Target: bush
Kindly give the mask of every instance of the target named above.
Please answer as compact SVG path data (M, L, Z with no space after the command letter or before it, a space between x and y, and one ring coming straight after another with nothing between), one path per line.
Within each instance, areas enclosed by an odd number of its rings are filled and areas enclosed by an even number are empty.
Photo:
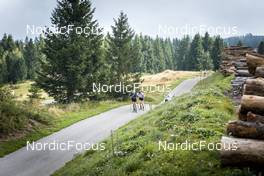
M48 114L36 109L36 108L29 107L30 105L28 104L26 105L22 103L14 101L8 89L1 88L0 91L0 134L4 135L21 130L27 128L30 121L34 121L42 123L47 124L49 123L51 118Z

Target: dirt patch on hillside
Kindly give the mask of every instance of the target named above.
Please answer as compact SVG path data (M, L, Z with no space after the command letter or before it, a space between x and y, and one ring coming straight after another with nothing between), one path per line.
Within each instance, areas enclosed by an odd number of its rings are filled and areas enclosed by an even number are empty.
M164 70L166 71L157 74L151 75L146 75L142 77L143 83L143 85L150 85L157 84L155 85L163 84L167 84L173 81L183 78L197 76L201 73L200 72L184 71L180 71Z

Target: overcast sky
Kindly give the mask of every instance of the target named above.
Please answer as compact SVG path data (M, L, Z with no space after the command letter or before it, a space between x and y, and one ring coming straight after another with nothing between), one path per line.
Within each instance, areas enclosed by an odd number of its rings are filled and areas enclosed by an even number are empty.
M257 35L264 35L264 25L263 21L264 13L264 0L92 0L93 7L96 7L95 17L104 31L108 31L113 23L113 18L117 17L122 9L128 16L131 27L138 33L154 36L158 35L164 37L180 37L186 34L193 34L197 32L203 33L205 30L209 30L211 34L221 34L223 37L251 33ZM23 39L27 34L27 25L46 26L50 26L50 16L52 11L56 5L56 0L0 0L0 33L1 37L5 33L10 33L17 39ZM30 33L28 37L33 37Z

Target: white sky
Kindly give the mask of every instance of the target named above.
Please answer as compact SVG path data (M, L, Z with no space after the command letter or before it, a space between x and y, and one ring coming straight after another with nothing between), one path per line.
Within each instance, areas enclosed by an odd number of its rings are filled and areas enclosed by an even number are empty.
M96 7L95 17L106 32L113 23L113 18L116 18L122 9L128 16L130 25L138 33L154 36L158 35L162 37L180 37L185 34L193 34L199 31L199 27L202 34L206 29L211 31L211 34L220 34L224 37L236 35L242 35L248 33L252 33L256 35L264 35L264 25L263 21L264 13L264 0L92 0L93 7ZM10 33L17 39L23 39L26 35L26 25L45 26L50 25L50 18L52 9L56 7L56 0L0 0L0 37L5 33ZM191 32L193 26L198 29ZM34 37L30 35L28 37Z

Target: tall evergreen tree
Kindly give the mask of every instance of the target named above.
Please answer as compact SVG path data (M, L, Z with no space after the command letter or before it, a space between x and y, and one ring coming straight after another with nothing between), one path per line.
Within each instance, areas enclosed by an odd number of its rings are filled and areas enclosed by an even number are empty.
M144 67L146 68L146 72L151 73L155 73L154 54L153 43L153 39L149 38L151 37L145 36L143 41L144 41L142 46L144 53L143 51L144 59Z
M206 32L204 38L203 36L203 40L202 43L203 41L202 45L203 43L203 48L205 52L210 52L212 47L212 40L208 32Z
M8 82L16 84L14 83L16 83L25 79L27 74L26 65L23 56L22 52L17 48L11 52L8 52L6 56L6 64L8 76L7 77Z
M189 69L188 66L190 64L189 61L189 56L190 42L190 38L188 35L184 37L179 43L179 45L176 51L178 60L177 63L177 69L180 70L187 70Z
M0 46L0 84L2 84L7 82L7 78L8 74L7 69L6 60L4 55L4 51L1 45Z
M165 59L165 68L168 69L173 69L173 47L171 42L169 38L167 38L163 43L163 47Z
M220 36L217 36L214 41L213 47L211 52L211 56L213 61L213 66L214 70L218 70L220 65L221 59L221 55L223 47L223 41Z
M109 81L113 84L115 84L121 82L127 85L130 84L136 80L137 80L138 76L139 75L129 74L135 70L136 69L134 68L139 66L139 61L140 63L138 52L138 48L133 48L133 45L132 40L134 36L134 32L129 25L127 15L122 12L121 12L118 18L114 20L114 24L112 27L112 34L108 34L107 38L108 44L107 58L109 63L111 67L111 75L108 77L112 79ZM124 94L114 93L114 96L124 96Z
M53 12L51 18L52 24L57 26L59 28L63 29L63 27L72 25L72 30L68 32L63 30L62 33L46 33L44 53L46 55L46 59L41 64L42 69L38 77L37 82L38 86L42 88L46 91L58 101L66 103L80 100L84 98L95 98L93 91L92 83L98 83L100 76L100 71L102 65L101 52L102 37L101 30L98 26L97 21L93 19L94 9L92 7L90 0L59 0L57 6ZM85 32L77 33L80 28L85 30Z
M37 53L37 49L31 38L28 42L26 39L25 43L24 52L24 57L27 69L27 79L35 79L36 77L36 70L38 70L38 58L39 60Z
M179 50L180 40L179 40L176 38L174 38L172 43L173 43L172 47L173 51L173 69L176 70L180 69L178 65L179 60L179 56L178 51Z
M198 69L201 70L212 70L213 68L213 64L212 60L210 56L210 53L208 52L203 52L203 54L200 60L199 61L199 65Z
M197 70L199 69L199 65L203 57L203 49L202 42L201 38L199 34L197 34L195 35L190 47L189 58L189 62L187 63L188 65L188 70Z
M137 35L135 35L134 40L132 42L132 51L131 51L133 54L133 58L131 58L131 59L133 63L131 63L135 66L133 67L132 68L132 73L135 73L144 72L144 59L142 49L142 44L139 36Z
M165 70L165 60L164 51L162 47L162 39L161 39L157 36L153 43L154 65L155 66L154 70L156 73Z
M258 53L260 54L264 54L264 41L260 42L260 43L258 47Z
M2 37L1 45L4 51L9 51L9 52L13 51L16 47L16 45L13 39L12 35L10 35L4 34L3 39Z

